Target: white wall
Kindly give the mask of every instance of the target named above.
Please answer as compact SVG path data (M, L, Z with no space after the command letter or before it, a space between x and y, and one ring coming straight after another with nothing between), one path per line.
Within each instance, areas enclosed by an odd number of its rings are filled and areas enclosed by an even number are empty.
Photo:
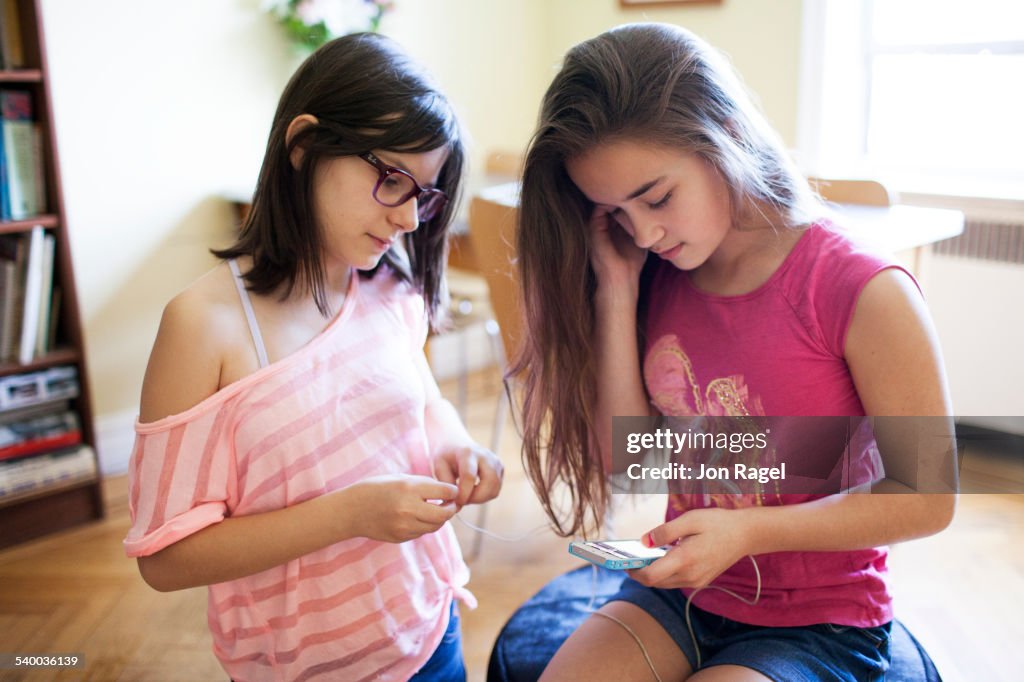
M493 149L521 149L526 146L536 120L538 104L549 79L545 36L548 24L546 7L556 4L540 0L399 0L397 10L384 18L382 32L396 39L431 70L460 113L470 136L471 173L479 177L485 153Z
M719 4L700 3L662 8L648 6L640 8L623 9L617 0L559 0L547 4L548 61L557 62L569 47L616 25L633 22L652 21L675 23L693 31L728 56L748 88L752 91L769 121L790 147L796 144L797 93L802 0L724 0Z
M931 255L927 265L926 294L942 347L955 414L970 416L1024 415L1024 397L1020 388L1024 383L1024 363L1020 360L1024 345L1024 269L1022 265L937 255Z
M101 439L111 430L131 428L148 355L164 303L214 263L206 250L229 239L234 220L224 194L235 187L251 187L257 173L277 96L296 62L272 21L260 11L260 0L181 0L174 2L43 0L42 6L68 226L87 347L87 363ZM109 460L100 441L102 460Z

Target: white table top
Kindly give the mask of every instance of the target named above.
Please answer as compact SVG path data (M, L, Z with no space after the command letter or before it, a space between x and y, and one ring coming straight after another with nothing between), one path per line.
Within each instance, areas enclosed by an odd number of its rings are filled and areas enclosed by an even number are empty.
M915 248L954 237L962 233L964 225L964 214L956 210L928 208L898 204L888 207L881 207L844 204L833 206L837 223L859 237L876 244L887 251L894 252Z

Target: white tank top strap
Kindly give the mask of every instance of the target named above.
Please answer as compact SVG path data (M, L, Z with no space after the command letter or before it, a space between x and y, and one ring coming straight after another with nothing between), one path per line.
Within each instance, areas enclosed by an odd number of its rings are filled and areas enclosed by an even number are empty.
M249 295L235 259L228 259L228 263L234 277L235 284L239 294L257 354L260 368L268 366L269 364L265 346L251 303Z

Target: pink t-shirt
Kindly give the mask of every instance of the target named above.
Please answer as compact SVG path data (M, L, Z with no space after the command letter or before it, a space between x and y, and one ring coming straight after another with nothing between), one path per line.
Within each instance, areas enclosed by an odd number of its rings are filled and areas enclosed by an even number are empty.
M718 296L695 289L688 274L668 264L660 264L651 281L651 299L645 329L644 381L653 402L662 414L676 416L714 415L719 416L862 416L865 412L844 357L846 338L858 297L870 279L884 269L901 266L853 242L826 221L809 227L774 274L758 289L740 296ZM763 583L759 601L753 607L718 590L703 590L694 597L695 606L737 621L766 626L797 626L828 622L863 627L882 625L893 618L886 563L887 549L883 548L836 552L789 552L758 555L756 559ZM792 504L815 499L812 495L753 494L670 495L666 521L694 508ZM752 599L756 591L756 573L745 557L712 583ZM872 438L865 459L870 467L878 458Z
M432 475L424 423L425 404L439 396L423 357L426 323L422 299L385 270L369 281L353 276L343 308L327 328L299 351L228 386L183 413L136 426L137 437L130 465L130 507L132 526L124 543L129 557L147 556L220 520L284 508L345 487L367 477L393 473ZM438 531L399 545L355 537L251 576L209 586L208 617L215 653L229 675L235 680L302 680L321 675L328 679L405 680L429 659L446 629L453 595L475 607L475 599L465 588L469 575L450 523Z

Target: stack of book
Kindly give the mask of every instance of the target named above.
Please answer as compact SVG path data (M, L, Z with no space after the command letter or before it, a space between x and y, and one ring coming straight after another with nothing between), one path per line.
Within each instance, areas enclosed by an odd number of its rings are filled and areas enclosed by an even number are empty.
M66 486L93 481L97 474L96 463L92 448L87 445L80 445L73 448L8 462L0 462L0 504L44 490L49 490L59 486Z
M70 401L79 395L77 372L74 366L61 366L42 371L4 377L0 381L0 504L7 498L24 495L40 489L92 479L96 474L95 458L90 448L82 443L81 425L76 411L72 409Z
M30 232L0 235L0 362L16 362L26 364L52 350L55 344L60 302L60 289L54 287L55 238L40 226L34 226Z

